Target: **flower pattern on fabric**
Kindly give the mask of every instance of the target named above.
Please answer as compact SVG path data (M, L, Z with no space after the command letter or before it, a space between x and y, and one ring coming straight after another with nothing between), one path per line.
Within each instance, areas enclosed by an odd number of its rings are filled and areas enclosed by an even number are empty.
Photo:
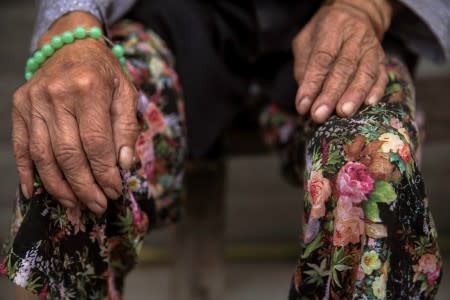
M414 93L412 82L405 68L398 60L390 59L387 66L389 80L382 102L372 106L364 106L351 118L340 118L333 115L323 126L306 122L306 127L293 130L306 134L305 205L305 221L301 255L293 278L290 299L432 299L437 291L441 274L442 262L437 243L437 235L428 206L423 180L416 162L415 151L418 147L417 138L418 132L415 124ZM326 193L327 201L317 197L323 184L311 189L311 182L330 182L331 194Z
M109 202L105 215L99 218L84 208L65 209L45 191L37 174L33 196L30 200L26 200L22 193L18 192L15 219L12 225L10 242L5 245L5 258L0 261L0 273L6 275L16 284L44 298L53 299L120 299L124 277L135 265L143 239L149 230L174 223L179 218L183 176L183 166L186 147L181 89L174 69L172 56L165 45L155 33L143 30L142 25L125 21L111 27L113 39L125 46L126 72L139 91L138 114L141 130L136 145L136 162L130 171L122 171L123 193L120 199Z
M310 216L313 218L319 218L325 216L325 202L328 200L332 193L330 181L326 178L319 172L312 172L311 177L307 184L307 190L310 196L311 206L311 212Z

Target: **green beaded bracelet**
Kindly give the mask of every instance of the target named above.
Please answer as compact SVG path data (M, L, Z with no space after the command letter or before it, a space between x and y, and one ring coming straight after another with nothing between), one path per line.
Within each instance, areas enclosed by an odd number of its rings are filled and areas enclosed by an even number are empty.
M56 35L52 37L50 42L45 44L39 49L33 53L32 57L29 58L26 63L25 74L25 78L27 81L31 79L35 72L59 49L65 45L72 44L76 40L88 38L99 39L103 37L112 48L111 49L113 54L119 61L121 65L125 65L126 61L124 55L126 50L119 44L114 45L110 40L103 36L102 31L99 27L95 26L87 30L82 26L78 26L72 31L74 32L66 31L60 35Z

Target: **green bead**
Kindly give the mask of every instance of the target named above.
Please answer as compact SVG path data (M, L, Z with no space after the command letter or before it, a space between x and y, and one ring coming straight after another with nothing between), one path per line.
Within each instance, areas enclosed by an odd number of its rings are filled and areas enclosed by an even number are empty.
M125 51L125 50L122 45L117 44L115 45L114 45L112 49L112 53L118 58L122 57L124 55Z
M71 32L67 31L63 33L61 37L62 37L62 41L66 44L70 44L74 42L74 34Z
M121 65L125 65L126 63L126 58L122 56L122 57L119 58L119 61Z
M33 58L34 59L36 63L41 64L46 60L46 58L44 54L43 55L42 51L39 50L34 53Z
M53 36L51 40L51 45L56 49L58 49L62 47L63 46L63 42L61 38L62 37L55 35L57 36Z
M90 37L94 38L95 39L99 39L102 35L102 30L98 27L95 26L91 28L89 32Z
M77 26L74 31L74 34L75 38L80 39L82 39L86 37L86 30L81 26Z
M33 73L31 72L26 72L25 74L25 78L27 81L31 79L33 75Z
M29 58L27 61L26 66L26 70L29 71L33 72L35 71L39 68L39 64L32 58Z
M55 51L53 47L50 44L46 43L48 44L44 44L41 49L42 52L45 56L50 57Z

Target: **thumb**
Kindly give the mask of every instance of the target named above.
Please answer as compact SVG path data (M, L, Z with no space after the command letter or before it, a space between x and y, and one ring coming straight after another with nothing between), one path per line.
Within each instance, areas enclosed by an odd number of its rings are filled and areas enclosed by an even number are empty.
M129 82L127 79L123 78L114 81L116 87L111 107L111 118L115 148L120 167L127 170L130 169L133 163L135 143L139 132L139 127L136 113L137 93L134 87Z

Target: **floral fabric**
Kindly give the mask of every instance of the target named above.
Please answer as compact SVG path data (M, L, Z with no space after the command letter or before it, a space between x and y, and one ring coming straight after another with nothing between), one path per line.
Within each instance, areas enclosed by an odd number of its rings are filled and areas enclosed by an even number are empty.
M274 146L280 153L283 173L290 182L303 185L305 190L305 209L301 251L298 266L292 280L289 299L431 299L436 294L441 275L442 262L437 243L436 230L429 210L422 177L417 165L418 134L415 122L413 85L405 68L394 58L387 65L389 83L380 104L362 107L352 118L331 117L325 124L318 126L293 114L284 112L275 105L269 105L263 112L260 119L264 138L267 144ZM15 283L47 299L119 299L125 275L133 268L144 237L150 229L174 223L179 218L185 148L183 106L181 91L173 66L173 58L163 42L152 31L145 31L138 23L122 22L111 29L114 39L124 45L127 59L126 72L139 90L138 115L142 129L136 145L137 161L131 172L122 172L124 187L122 199L109 202L107 213L100 219L83 208L64 209L43 188L37 175L33 197L27 201L19 190L10 242L5 245L5 258L0 261L0 271Z
M155 33L144 30L139 24L123 22L111 28L112 38L124 46L127 60L126 71L139 91L138 109L141 131L136 146L137 161L131 171L122 171L124 188L122 198L109 202L106 214L100 219L82 207L74 209L65 209L44 190L37 175L33 196L28 200L18 191L15 218L12 226L10 242L5 245L6 257L0 261L0 272L6 275L16 284L46 299L120 299L124 276L134 267L144 236L153 228L174 223L178 219L180 212L179 206L183 176L183 165L186 145L185 141L182 94L174 68L171 53Z
M404 65L392 58L387 65L389 82L382 100L379 104L363 107L351 118L341 118L334 116L321 126L308 125L304 127L307 137L305 174L304 178L305 194L304 202L305 208L302 242L302 251L292 283L289 299L432 299L436 294L441 275L442 262L437 243L436 230L429 209L422 176L416 162L415 152L418 146L415 121L413 85Z

